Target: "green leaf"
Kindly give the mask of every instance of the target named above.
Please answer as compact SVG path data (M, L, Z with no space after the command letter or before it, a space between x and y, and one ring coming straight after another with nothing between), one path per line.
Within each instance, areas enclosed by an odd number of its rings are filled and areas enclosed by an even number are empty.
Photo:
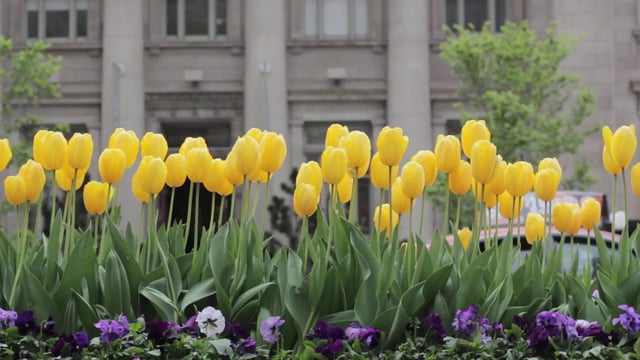
M159 312L164 319L175 319L175 314L179 313L179 310L173 302L164 294L156 289L149 287L144 287L140 292L140 294L149 300L157 311ZM177 320L171 320L176 322Z
M213 279L206 279L196 284L188 290L186 292L180 302L180 309L181 313L184 313L185 309L192 304L198 301L206 298L215 294L215 284Z
M234 302L232 309L232 314L237 314L242 307L248 302L265 290L269 287L275 284L274 282L270 282L258 285L246 291L239 296Z
M24 280L21 285L28 297L33 303L33 307L34 313L39 322L45 320L50 316L55 319L63 319L63 314L62 310L59 306L59 303L55 301L51 294L44 287L40 279L34 275L28 270L28 269L23 268Z
M117 255L112 250L109 254L103 268L100 270L101 289L104 296L104 305L111 315L120 314L125 314L130 317L136 316L133 312L127 274L122 263Z

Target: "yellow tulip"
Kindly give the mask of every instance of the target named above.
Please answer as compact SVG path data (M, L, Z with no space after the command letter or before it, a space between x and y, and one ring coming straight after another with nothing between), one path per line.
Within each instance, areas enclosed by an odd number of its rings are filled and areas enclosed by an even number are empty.
M637 139L635 131L635 125L626 126L626 125L617 129L613 134L610 141L611 146L608 147L611 157L618 166L624 169L628 167L633 159L637 145Z
M33 154L33 159L41 164L45 162L44 157L46 152L45 145L45 138L49 135L50 131L45 129L39 129L35 134L33 138L32 150Z
M131 130L126 130L122 128L117 128L114 132L110 137L109 142L109 148L117 148L121 150L125 153L126 159L126 168L130 168L135 162L137 158L138 152L140 147L140 143L138 138L135 132Z
M203 184L208 191L214 193L219 191L223 185L223 182L227 180L224 175L224 168L225 164L222 159L212 159L207 169L208 169L205 179Z
M61 169L65 164L67 160L68 143L62 132L56 131L54 132L48 132L42 139L42 160L41 165L47 170L54 170Z
M563 170L557 159L558 158L545 157L547 158L543 158L538 164L538 168L537 171L540 172L544 169L552 169L556 171L559 175L560 180L561 179L563 175Z
M568 203L559 203L553 206L552 213L552 219L554 226L557 230L561 232L568 233L571 228L573 220L573 210L572 206Z
M155 195L162 191L166 182L167 176L167 166L161 158L148 155L143 157L140 163L138 171L140 172L140 186L144 192Z
M514 203L514 197L507 192L504 192L498 196L499 210L502 217L508 219L519 219L521 211L523 207L523 202L521 198L520 199L516 198Z
M119 148L107 148L102 151L98 162L100 175L105 182L111 184L115 184L119 182L124 174L127 164L126 153Z
M12 157L12 151L10 145L9 140L5 138L6 139L0 139L0 171L3 171L8 165Z
M349 131L348 127L338 124L333 124L328 127L326 132L325 141L325 148L330 146L335 147L339 147L339 142L342 137L348 135Z
M533 188L538 198L544 201L552 201L556 194L558 187L560 183L560 175L556 170L549 168L545 168L536 173L534 179L534 183Z
M285 140L282 134L277 134L273 132L266 132L262 137L259 143L259 168L269 174L272 174L278 170L283 164L287 154L287 148Z
M508 165L505 174L505 181L506 191L513 196L520 197L531 191L534 180L534 173L532 165L529 162L519 161Z
M227 196L233 193L234 189L235 189L234 185L229 182L225 177L222 182L222 185L217 189L216 193L221 196Z
M422 195L425 185L425 177L423 167L418 163L414 161L409 161L403 166L400 178L403 193L410 199L415 199L421 195Z
M544 218L540 214L534 213L528 213L526 218L525 227L525 234L526 240L529 244L533 245L536 241L542 241L544 236L546 224Z
M132 178L131 189L134 196L140 203L147 203L150 201L151 195L143 190L141 182L141 175L140 171L136 171Z
M337 188L339 201L344 204L351 201L353 189L353 184L354 180L353 177L347 175L343 177L343 179L338 183Z
M259 144L260 144L264 136L267 132L261 129L255 128L251 128L244 134L251 137Z
M392 128L386 125L380 132L377 138L377 147L380 158L380 160L384 165L391 166L399 165L408 146L409 138L403 135L403 131L401 128L397 127Z
M380 232L385 231L385 237L388 238L393 230L398 225L399 219L399 215L394 211L393 211L388 203L385 203L375 208L373 220L376 231ZM389 227L391 217L391 229Z
M84 186L83 193L83 199L85 208L90 215L99 215L105 212L112 194L111 187L108 183L106 183L95 181L90 181Z
M248 175L254 171L258 164L259 146L257 142L252 137L246 136L238 138L233 146L233 150L235 154L235 161L233 164L236 168L238 172L244 176Z
M498 195L493 194L486 191L486 189L485 188L484 200L483 204L486 209L490 209L496 206L498 201Z
M630 177L631 185L632 190L635 195L640 197L640 162L634 165L631 169Z
M70 179L69 181L72 181L75 176L76 179L76 191L79 187L84 182L84 178L87 172L88 172L88 168L74 169L67 163L65 163L65 165L60 169L66 176L66 177ZM71 186L71 185L67 186L70 190ZM60 170L55 170L58 171Z
M243 183L244 179L243 175L238 171L235 165L237 155L233 148L230 152L229 152L225 161L225 177L231 184L235 186Z
M293 198L293 202L294 210L298 216L302 217L309 216L313 215L317 209L318 201L318 195L315 190L314 186L310 184L303 183L295 187Z
M491 193L495 195L499 195L503 193L506 189L505 180L505 176L507 167L507 163L504 161L500 155L497 155L497 159L495 171L493 178L491 182L485 186L485 192Z
M579 231L581 227L582 223L581 209L579 205L574 203L570 203L572 214L571 223L570 227L566 230L567 234L572 235L576 235Z
M194 148L203 148L208 149L208 147L204 138L200 137L186 137L183 142L179 148L179 153L185 156Z
M255 167L255 168L252 172L247 175L247 180L252 182L259 183L266 183L269 175L268 173L262 170L258 167Z
M55 175L54 173L55 180L58 186L63 190L67 192L71 190L72 187L73 175L69 176L67 172L63 169L55 170ZM86 172L78 173L76 183L75 190L77 190L83 185Z
M168 144L166 139L163 134L155 133L151 132L147 132L142 138L140 142L141 152L141 157L150 156L158 157L164 160L167 154L168 150ZM185 156L187 154L182 154Z
M82 169L89 168L91 161L93 150L93 143L92 136L87 133L81 134L76 132L70 139L68 143L67 162L72 169Z
M26 201L26 184L24 180L19 176L9 176L5 178L4 184L5 194L8 202L15 206L20 205Z
M482 139L476 141L471 150L471 158L470 158L472 177L482 184L487 184L491 182L494 176L497 163L497 150L496 146L487 140Z
M449 188L451 192L457 195L463 195L468 192L471 186L472 179L471 170L471 165L467 162L463 160L459 160L459 164L455 170L448 174L448 182Z
M208 149L209 148L193 148L186 154L186 173L190 181L196 183L202 183L207 175L207 165L210 164L212 157Z
M419 151L411 157L411 161L415 161L419 163L423 167L423 171L425 176L425 187L431 186L435 182L437 175L438 169L437 165L437 161L434 153L430 151L426 150Z
M169 187L176 188L182 186L187 179L187 158L183 155L179 153L175 153L168 156L164 162L167 167L167 186Z
M371 167L370 176L372 184L376 187L380 189L389 189L390 185L389 176L389 167L383 164L380 160L379 153L375 153L371 160ZM397 165L391 167L391 179L395 179L398 174L398 170L399 166Z
M467 250L471 242L472 237L472 233L470 229L467 227L462 228L464 229L458 230L457 234L462 246L464 250Z
M411 210L412 204L412 200L403 192L402 187L402 181L400 177L396 177L391 189L392 195L392 208L396 213L401 214L407 213Z
M315 161L309 161L301 164L296 177L296 187L303 183L305 183L313 185L316 191L316 194L320 195L322 191L323 184L322 171L319 164Z
M475 179L472 178L471 189L477 202L481 202L484 199L483 204L486 208L491 208L495 206L497 202L497 195L491 192L487 190L488 186L489 185L485 185L484 194L481 194L483 189L482 188L482 184L478 183ZM482 199L482 195L484 196Z
M26 187L26 200L33 203L37 200L44 188L46 181L44 170L41 164L30 159L19 168L18 175L20 177L24 180Z
M434 152L436 157L438 170L446 174L453 172L456 169L460 162L461 156L460 143L457 137L450 135L445 136L441 135L438 135Z
M472 153L472 149L474 145L477 141L482 140L490 141L491 135L489 130L486 125L484 120L467 120L461 130L461 138L462 148L464 153L469 159L473 159Z
M347 173L347 155L345 150L341 148L337 148L329 146L322 152L321 159L321 168L324 181L330 184L338 184Z
M602 155L602 159L603 165L606 171L612 175L616 175L621 174L622 170L622 168L615 163L612 158L606 146L603 148Z
M589 230L593 230L594 226L600 224L601 220L601 203L593 198L589 198L583 202L580 209L581 211L581 224L584 229Z
M339 146L346 151L348 162L348 167L351 169L358 169L357 176L359 178L365 175L369 167L371 155L371 145L369 137L363 131L351 131L339 140Z

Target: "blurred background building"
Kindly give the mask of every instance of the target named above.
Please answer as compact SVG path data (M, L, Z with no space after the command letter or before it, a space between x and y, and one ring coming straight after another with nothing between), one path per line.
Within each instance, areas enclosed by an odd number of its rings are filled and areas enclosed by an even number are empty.
M224 157L237 136L253 126L284 133L290 149L287 162L274 181L274 191L287 179L292 168L307 160L318 159L324 143L324 132L335 121L366 132L374 139L383 125L401 126L411 139L407 155L421 149L432 149L437 134L457 131L460 126L460 113L454 109L456 82L438 54L438 44L446 38L442 25L474 23L477 29L488 19L494 30L506 21L528 20L532 27L542 31L554 20L561 31L583 36L576 50L564 64L565 69L580 76L597 95L597 111L586 126L602 123L614 125L637 123L640 103L640 65L638 49L640 38L640 0L168 0L0 0L0 33L13 40L18 47L39 38L52 44L51 52L63 56L61 71L50 80L61 84L62 98L42 101L40 107L28 110L41 118L41 124L69 123L75 131L89 131L93 136L96 149L104 149L113 130L118 127L134 130L140 137L147 131L163 132L174 151L186 136L204 136L215 157ZM601 149L600 133L588 138L581 153L593 159L593 173L607 179L600 163ZM378 196L365 179L360 192L372 194L360 206L362 224L367 227ZM138 218L138 211L127 185L121 195L125 220ZM609 193L611 184L603 179L592 189Z

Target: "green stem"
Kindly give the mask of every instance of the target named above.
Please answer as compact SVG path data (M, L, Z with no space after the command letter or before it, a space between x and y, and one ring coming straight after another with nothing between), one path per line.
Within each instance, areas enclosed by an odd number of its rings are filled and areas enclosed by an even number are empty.
M215 208L216 194L217 193L213 192L211 194L211 204L210 219L208 229L210 230L213 228L214 224L215 212Z
M193 249L197 251L199 244L199 236L200 232L199 225L199 208L200 190L201 184L196 182L195 210L194 223L194 245Z
M242 194L241 210L241 214L240 221L241 225L244 225L247 219L247 214L249 203L251 189L250 186L251 186L245 174L243 181Z
M308 247L309 243L307 239L309 235L308 232L308 217L304 216L302 220L302 238L303 254L304 252L303 259L303 273L306 274L307 272L308 250Z
M612 214L613 214L611 222L611 232L614 236L616 232L615 222L615 218L616 219L615 215L617 208L617 176L618 175L614 174L613 195L613 209ZM616 245L616 241L612 241L612 251L610 255L612 259L615 257ZM615 235L614 238L615 240Z
M119 193L120 183L116 183L118 184L115 184L114 198L112 202L108 201L109 216L111 216L113 220L113 214L115 213L115 208L117 207L118 197ZM110 186L109 191L111 188Z
M358 168L355 168L352 172L353 179L352 190L352 195L351 199L349 203L349 216L348 218L351 223L357 224L360 222L355 222L357 213L358 195ZM348 174L344 176L349 176Z
M422 238L423 235L423 228L424 212L426 196L427 195L426 190L426 186L425 189L423 191L421 198L421 205L420 218L419 233Z
M94 215L93 218L94 241L94 245L98 243L98 237L99 219L99 215Z
M53 225L55 217L56 212L57 194L57 189L55 179L55 171L51 172L53 179L51 183L51 214L49 228L49 237L53 236L52 235Z
M36 210L36 216L33 233L36 240L38 239L38 234L41 233L40 228L39 230L40 225L41 217L42 210L43 196L41 193L38 198Z
M450 191L448 188L446 189L445 202L444 220L443 227L443 234L441 235L445 236L448 234L449 210L450 195Z
M222 196L221 199L221 205L219 209L218 221L218 225L217 229L219 230L221 228L222 224L223 217L224 213L224 209L226 200L226 196Z
M236 193L235 188L236 190L235 186L234 189L231 195L231 199L230 212L228 219L229 220L233 219L234 218L235 206Z
M412 221L413 207L413 203L414 199L410 199L410 207L409 224L409 238L411 239L413 235Z
M261 231L262 236L264 241L264 236L266 225L267 209L269 197L270 184L271 178L271 173L267 173L267 180L266 184L264 200L262 216Z
M392 198L392 166L388 165L388 176L389 184L388 182L389 188L389 204L391 208L390 211L389 221L388 228L392 235L393 233L392 220L393 216L391 216L392 211L393 207Z
M625 217L625 221L623 229L623 232L628 231L628 207L627 190L626 181L625 170L626 169L622 168L622 174L623 190L624 210Z
M137 245L136 259L137 261L141 258L140 257L142 246L143 229L143 225L145 221L144 216L144 211L145 205L143 202L140 207L139 220L138 228Z
M175 195L175 187L172 187L171 190L170 200L168 217L167 219L168 223L168 227L172 225L173 211Z
M17 286L21 279L24 265L24 261L26 256L27 246L27 238L28 228L29 210L30 208L29 203L25 203L23 207L24 207L23 227L20 240L18 247L18 257L16 273L13 284L11 290L9 300L9 309L15 309L16 307Z
M461 196L457 194L456 216L455 225L455 229L452 230L455 231L459 230L459 223L461 212ZM476 208L477 210L477 205ZM479 222L479 217L478 220Z
M194 183L190 181L189 190L188 201L187 218L186 222L185 235L184 234L185 239L188 239L189 237L192 210L193 192Z

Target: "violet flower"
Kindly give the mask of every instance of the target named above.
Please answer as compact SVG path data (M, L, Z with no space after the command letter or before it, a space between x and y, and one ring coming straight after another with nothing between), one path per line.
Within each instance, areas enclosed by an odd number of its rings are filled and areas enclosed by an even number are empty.
M640 314L636 313L634 308L630 306L624 304L617 307L624 312L617 317L612 320L612 324L615 325L620 324L620 326L632 335L636 335L640 330Z
M236 354L236 355L241 356L248 354L255 354L257 351L257 344L255 340L250 338L248 338L243 340L236 344L235 343L231 345L234 350Z
M362 328L360 324L356 323L352 323L350 326L345 329L345 334L350 342L354 341L356 338L367 345L370 348L374 348L379 344L380 334L379 330L372 327Z
M114 340L121 338L129 332L129 322L127 317L123 315L120 315L117 320L110 320L102 319L93 325L101 331L100 340L104 343L108 343Z
M328 339L326 344L320 345L316 347L315 352L319 353L329 357L329 356L336 355L342 352L344 348L344 343L342 339Z
M192 315L180 328L180 330L184 333L186 333L196 338L199 334L199 327L196 321L196 315Z
M196 317L196 321L200 329L200 331L208 337L214 337L220 334L224 331L225 327L225 319L220 310L214 308L210 306L206 306Z
M422 322L426 325L428 334L430 332L432 336L432 340L433 340L438 344L442 344L446 335L446 331L443 324L442 320L439 314L433 313L423 318Z
M4 324L5 326L11 327L15 326L15 321L17 320L18 316L16 312L14 311L8 310L4 310L0 308L0 329L2 329Z
M19 331L19 334L24 336L31 332L32 333L37 334L40 330L35 321L34 314L32 310L25 310L19 315L15 321L15 324Z
M148 334L148 338L155 344L163 344L169 342L178 338L178 333L180 329L180 326L174 323L161 320L157 321L153 321L146 323L146 330Z
M478 309L475 305L471 304L467 310L457 310L452 325L453 330L460 333L468 335L472 334L476 331L478 324L476 320Z
M577 320L575 325L578 336L583 337L597 337L603 330L601 326L596 322L590 322L586 320Z
M260 326L260 332L265 342L272 344L276 342L280 334L279 329L286 321L279 316L272 316L264 320Z
M312 333L313 337L320 339L342 339L345 335L343 328L331 326L324 321L319 321L314 328Z
M82 349L89 346L90 340L87 333L83 331L81 331L68 336L63 336L58 339L52 346L50 350L51 354L56 357L61 356L64 349L67 344L69 351L71 353L81 352Z
M224 337L228 339L233 343L237 343L239 341L243 339L248 339L249 335L246 329L241 324L232 322L227 320L225 327Z

